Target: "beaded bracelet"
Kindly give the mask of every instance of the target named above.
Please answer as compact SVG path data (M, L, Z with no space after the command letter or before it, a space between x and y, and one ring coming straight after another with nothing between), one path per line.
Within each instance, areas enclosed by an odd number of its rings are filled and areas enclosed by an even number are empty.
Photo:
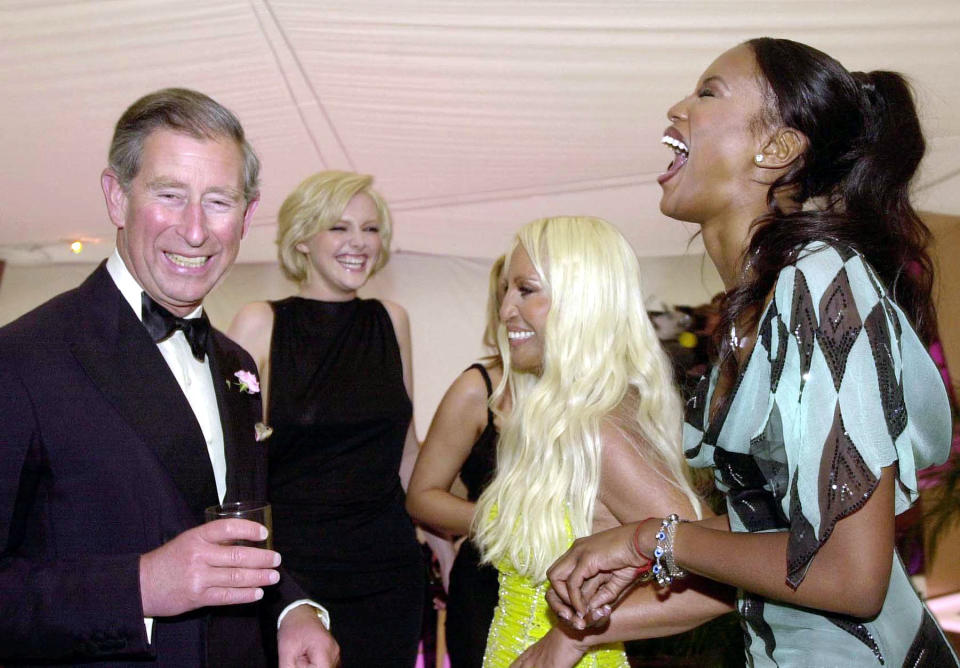
M684 521L679 519L675 514L670 517L675 518L666 528L667 537L666 541L668 548L664 556L667 568L674 579L679 579L686 576L686 572L679 567L675 561L674 546L676 532L680 523Z
M660 587L669 587L673 580L682 578L687 574L676 563L673 552L673 547L676 529L680 522L684 521L679 518L677 514L672 514L661 521L661 526L656 535L657 546L654 551L654 563L652 571Z

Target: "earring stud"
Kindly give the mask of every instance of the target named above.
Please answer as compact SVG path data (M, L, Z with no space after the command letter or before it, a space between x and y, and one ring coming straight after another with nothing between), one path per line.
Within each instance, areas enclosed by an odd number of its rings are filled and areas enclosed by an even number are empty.
M754 160L756 164L762 163L764 159L764 155L759 153L755 155Z

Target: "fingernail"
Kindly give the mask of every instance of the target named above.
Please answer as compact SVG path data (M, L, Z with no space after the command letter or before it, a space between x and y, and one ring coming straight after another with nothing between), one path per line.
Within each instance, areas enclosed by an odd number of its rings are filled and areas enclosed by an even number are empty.
M259 600L263 598L264 593L263 590L258 588L255 592L255 600Z
M557 613L559 617L565 620L569 621L570 617L569 612L565 610L562 610Z
M260 525L260 538L261 540L265 540L268 536L268 531L265 526Z
M271 584L275 584L279 581L280 577L279 573L276 571L271 571L268 579Z
M280 565L282 558L280 554L281 553L274 553L273 566L276 567Z

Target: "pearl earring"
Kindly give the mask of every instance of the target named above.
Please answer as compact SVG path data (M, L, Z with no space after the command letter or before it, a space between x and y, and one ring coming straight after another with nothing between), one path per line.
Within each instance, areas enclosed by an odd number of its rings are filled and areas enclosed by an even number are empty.
M754 160L756 164L762 163L764 159L764 155L759 153L755 155Z

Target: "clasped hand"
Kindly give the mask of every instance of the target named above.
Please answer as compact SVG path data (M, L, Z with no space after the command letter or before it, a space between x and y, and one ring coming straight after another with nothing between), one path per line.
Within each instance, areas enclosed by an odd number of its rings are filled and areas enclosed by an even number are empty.
M263 597L263 587L276 584L279 579L278 567L281 560L279 553L270 550L226 543L241 540L254 542L266 539L267 529L258 523L241 519L223 519L197 526L182 533L168 543L140 556L140 584L144 615L148 617L172 616L202 607L242 604L257 601Z
M628 524L578 539L550 568L547 573L552 587L546 595L547 602L557 615L575 629L581 630L605 623L613 607L636 582L636 569L648 560L633 549L633 536L637 524Z

